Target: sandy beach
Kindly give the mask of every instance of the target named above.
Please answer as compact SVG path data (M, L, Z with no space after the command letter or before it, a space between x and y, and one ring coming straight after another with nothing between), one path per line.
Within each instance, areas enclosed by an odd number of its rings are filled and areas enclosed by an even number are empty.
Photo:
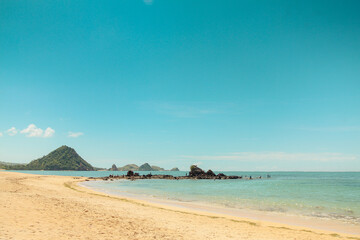
M85 178L58 176L44 176L0 171L0 240L17 239L252 239L256 240L283 239L360 239L360 236L329 232L262 221L258 221L242 218L187 210L125 198L110 196L81 187L76 184Z

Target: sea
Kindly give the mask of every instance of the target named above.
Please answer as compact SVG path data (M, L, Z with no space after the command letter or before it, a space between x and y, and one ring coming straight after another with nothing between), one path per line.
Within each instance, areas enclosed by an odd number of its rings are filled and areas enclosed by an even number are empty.
M228 175L234 175L253 178L253 180L238 179L230 180L176 180L154 179L139 180L89 181L81 183L85 187L115 195L164 200L181 203L189 203L193 205L204 205L235 210L251 210L269 214L273 213L315 218L325 220L332 220L360 227L360 172L256 172L230 171L221 173ZM15 171L26 173L50 175L96 177L112 175L122 175L127 173L122 171ZM147 172L143 171L138 174L167 174L177 176L184 176L188 172L182 171Z

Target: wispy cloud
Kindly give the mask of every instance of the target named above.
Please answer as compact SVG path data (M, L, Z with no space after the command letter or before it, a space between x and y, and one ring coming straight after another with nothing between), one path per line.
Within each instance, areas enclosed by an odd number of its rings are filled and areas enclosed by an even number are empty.
M81 132L68 132L68 137L72 138L76 138L83 135L85 134Z
M18 131L15 127L11 127L11 128L6 131L6 132L9 136L13 136L17 134L18 132Z
M0 131L0 137L4 136L3 135L2 131L1 133Z
M328 132L349 132L360 131L360 126L334 126L332 127L302 127L296 128L296 129L308 131Z
M179 103L175 102L141 102L140 105L145 108L161 114L172 116L178 118L197 118L211 115L216 114L223 113L225 109L229 108L231 104L224 103L220 104L221 103L201 102L183 102Z
M153 0L143 0L143 2L147 5L152 5L153 4Z
M53 136L55 132L55 130L49 127L44 131L43 129L39 128L34 124L29 124L28 127L20 131L22 132L19 133L27 135L25 136L28 137L39 137L48 138Z
M360 155L337 153L297 153L275 152L240 152L236 153L222 155L214 155L192 156L181 156L181 157L190 159L199 160L217 160L240 161L318 161L322 162L335 161L354 161L360 159Z

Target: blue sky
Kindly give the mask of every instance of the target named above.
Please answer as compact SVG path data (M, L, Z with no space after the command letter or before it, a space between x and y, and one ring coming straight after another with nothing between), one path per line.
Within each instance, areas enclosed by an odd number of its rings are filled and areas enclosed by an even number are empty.
M147 162L167 168L178 167L186 171L190 164L196 163L205 168L220 170L265 170L360 171L360 1L250 1L128 0L108 1L0 1L0 161L26 162L42 156L62 145L74 147L81 156L95 166L110 167L114 162L118 165Z

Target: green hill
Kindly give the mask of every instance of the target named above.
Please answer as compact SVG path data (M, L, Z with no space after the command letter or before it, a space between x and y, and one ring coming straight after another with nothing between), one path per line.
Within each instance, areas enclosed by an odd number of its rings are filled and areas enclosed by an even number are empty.
M86 171L90 171L95 169L82 158L78 155L74 149L67 146L61 146L61 147L51 152L47 155L41 158L32 161L28 164L24 165L20 165L10 166L6 169L19 170L65 170Z
M151 166L152 170L153 171L165 171L165 169L158 166L153 165Z
M141 165L138 170L139 171L153 171L152 167L147 163L144 163L146 164Z
M129 164L122 167L120 167L119 166L118 171L131 171L129 170L134 171L138 171L139 167L135 164Z

